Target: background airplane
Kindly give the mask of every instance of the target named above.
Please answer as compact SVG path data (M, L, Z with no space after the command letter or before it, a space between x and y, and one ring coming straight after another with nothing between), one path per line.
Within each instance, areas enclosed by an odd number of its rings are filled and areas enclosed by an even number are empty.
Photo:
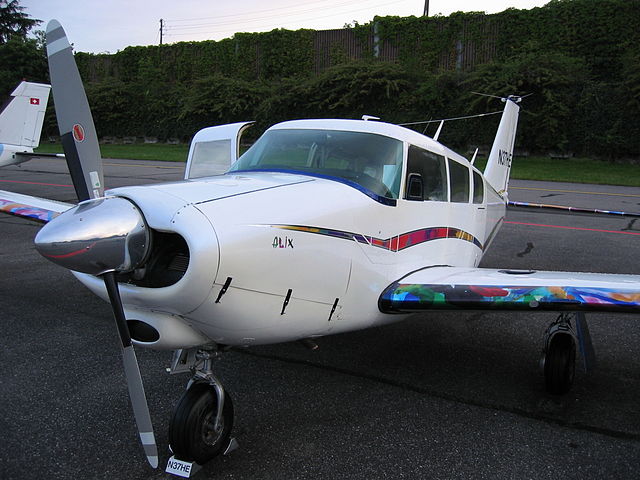
M66 36L60 25L53 20L47 27L48 52L61 135L80 205L40 204L48 223L39 233L35 244L42 255L68 269L95 293L111 303L121 339L128 384L140 435L151 465L158 465L157 449L132 344L176 350L172 372L193 372L193 377L174 414L168 438L179 461L177 469L204 462L232 448L233 403L213 372L213 361L228 347L301 340L400 321L413 311L437 308L510 309L576 311L638 311L640 295L637 276L479 269L477 265L500 227L504 216L520 98L505 97L505 108L484 174L459 155L434 140L398 126L378 122L346 120L315 120L287 122L272 127L225 175L164 185L119 188L102 197L102 174L95 131ZM573 379L576 345L589 357L589 336L583 316L560 315L547 331L545 370L548 390L559 393L567 390ZM23 196L0 191L0 201L39 207ZM240 125L223 127L232 134L214 141L235 146ZM20 208L2 208L21 215Z
M20 164L33 158L44 157L65 157L60 154L34 154L33 149L38 147L39 143L51 85L22 81L11 94L10 98L0 111L0 166Z

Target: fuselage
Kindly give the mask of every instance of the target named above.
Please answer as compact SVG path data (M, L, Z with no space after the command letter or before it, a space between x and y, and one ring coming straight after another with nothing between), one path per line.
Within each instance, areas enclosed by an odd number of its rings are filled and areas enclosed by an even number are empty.
M0 143L0 167L16 164L22 163L30 158L28 157L23 158L25 159L21 159L14 154L17 152L33 153L33 148L24 146L5 144Z
M108 195L126 197L140 208L157 241L145 268L121 280L120 289L134 339L138 344L158 348L182 348L212 341L222 344L241 345L273 343L355 330L399 320L402 316L383 314L378 309L378 297L389 284L417 269L434 265L477 266L504 216L504 200L485 182L479 172L464 159L429 138L397 126L363 121L333 121L330 125L335 132L369 133L399 140L396 178L385 178L388 187L373 193L357 175L330 176L311 166L311 158L328 145L312 146L302 159L309 164L248 169L239 168L224 175L176 183L114 189ZM437 200L409 198L407 188L417 153L433 156L437 165L442 165L441 191ZM321 121L298 121L271 127L282 132L328 129ZM105 297L101 279L78 273L78 278L100 296ZM154 269L175 269L172 275L153 274ZM304 148L302 136L295 141L296 151ZM336 152L332 158L332 173L338 163ZM166 266L158 267L164 257Z

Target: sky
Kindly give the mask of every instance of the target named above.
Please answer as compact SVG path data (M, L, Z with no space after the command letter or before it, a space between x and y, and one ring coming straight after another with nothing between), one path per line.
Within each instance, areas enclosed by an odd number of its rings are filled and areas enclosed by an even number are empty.
M83 0L75 2L68 0L19 0L29 16L43 21L39 28L44 30L47 21L54 19L60 21L76 51L99 53L114 53L129 46L158 44L160 40L160 20L163 19L163 44L184 41L218 40L231 37L237 32L262 32L280 28L294 30L302 28L321 30L341 28L347 23L368 23L375 15L422 16L426 0L246 0L242 1L204 0ZM545 5L550 0L429 0L429 15L447 15L457 11L482 11L495 14L508 8L527 9Z

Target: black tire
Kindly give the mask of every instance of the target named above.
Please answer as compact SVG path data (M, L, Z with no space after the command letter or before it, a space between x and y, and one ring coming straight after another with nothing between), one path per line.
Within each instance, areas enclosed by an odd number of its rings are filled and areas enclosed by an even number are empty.
M230 396L225 390L222 425L222 431L217 433L213 429L213 424L217 411L217 396L213 386L201 382L193 385L184 393L175 409L169 430L169 441L175 457L185 461L194 461L202 465L222 453L229 443L230 436L233 426L233 404Z
M547 392L555 395L567 394L573 383L575 375L576 351L575 341L571 335L567 334L555 334L550 342L546 354L544 367L545 383Z

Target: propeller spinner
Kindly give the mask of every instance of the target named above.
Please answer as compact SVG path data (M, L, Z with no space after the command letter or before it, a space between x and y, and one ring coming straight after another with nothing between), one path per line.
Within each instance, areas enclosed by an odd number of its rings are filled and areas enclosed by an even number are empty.
M44 226L36 235L35 246L40 254L51 261L67 269L94 275L101 275L108 272L128 273L143 262L149 248L149 230L139 209L128 200L116 196L86 201L67 211Z

